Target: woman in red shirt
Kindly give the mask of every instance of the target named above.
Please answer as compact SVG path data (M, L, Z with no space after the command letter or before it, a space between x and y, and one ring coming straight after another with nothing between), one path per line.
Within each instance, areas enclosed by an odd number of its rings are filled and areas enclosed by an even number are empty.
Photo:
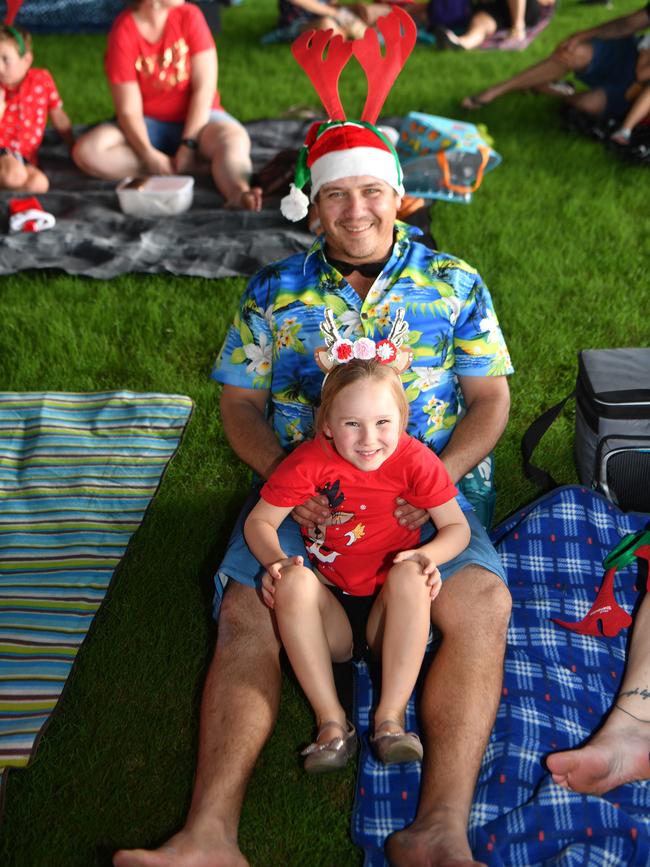
M105 65L116 112L116 121L99 125L81 137L74 148L73 157L80 169L96 177L115 180L138 174L168 175L175 173L192 173L199 158L209 162L215 184L226 200L226 207L259 210L261 206L261 189L249 187L251 173L250 142L245 128L222 108L217 87L217 53L212 35L200 9L181 0L132 0L131 7L117 17L109 34Z

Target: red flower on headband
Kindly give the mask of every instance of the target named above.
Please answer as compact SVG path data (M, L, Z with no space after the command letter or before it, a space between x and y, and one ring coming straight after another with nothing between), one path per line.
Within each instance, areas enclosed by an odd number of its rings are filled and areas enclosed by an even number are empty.
M338 363L345 363L351 360L354 354L353 345L350 340L340 340L342 341L337 341L331 349L331 355Z

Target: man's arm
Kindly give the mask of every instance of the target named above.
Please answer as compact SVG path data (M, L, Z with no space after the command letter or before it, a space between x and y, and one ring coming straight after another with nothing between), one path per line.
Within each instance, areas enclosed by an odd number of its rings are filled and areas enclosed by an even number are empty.
M457 424L448 443L439 455L455 485L468 472L490 453L497 443L507 424L510 405L509 387L505 376L487 376L479 377L465 376L458 379L466 404L466 413Z
M229 443L234 451L243 461L263 478L268 479L275 468L286 456L265 414L270 392L264 389L249 389L224 384L221 397L220 406L222 422Z
M268 479L275 468L279 465L286 455L265 416L266 405L270 394L268 390L247 389L224 384L220 404L223 427L230 445L238 456L264 479ZM329 520L330 514L326 497L322 496L314 496L305 503L295 508L291 514L299 524L312 528L317 524Z

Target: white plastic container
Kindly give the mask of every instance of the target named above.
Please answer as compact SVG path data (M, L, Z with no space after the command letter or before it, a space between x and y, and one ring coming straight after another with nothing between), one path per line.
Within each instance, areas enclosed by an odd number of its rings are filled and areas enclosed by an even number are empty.
M117 186L116 190L120 206L124 213L139 217L154 217L169 216L181 213L189 209L193 200L194 177L190 176L153 176L141 179L135 178L126 178Z

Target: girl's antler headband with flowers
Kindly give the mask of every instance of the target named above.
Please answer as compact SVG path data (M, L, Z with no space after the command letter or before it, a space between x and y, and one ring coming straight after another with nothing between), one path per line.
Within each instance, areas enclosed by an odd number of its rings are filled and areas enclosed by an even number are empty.
M328 116L328 121L312 123L297 159L294 182L288 195L281 201L281 212L293 222L307 216L309 200L301 189L311 180L311 202L322 185L345 177L370 176L385 181L400 195L404 194L401 167L394 146L375 124L390 90L416 43L417 29L412 17L400 7L394 7L388 15L379 19L377 26L383 38L386 53L382 54L377 31L367 27L363 38L346 42L340 35L332 36L333 31L305 31L292 44L292 53L310 79ZM338 84L341 72L353 54L365 72L368 84L367 97L359 120L347 119L339 97Z
M321 370L327 375L336 366L347 363L355 359L362 360L375 360L391 366L399 373L403 373L411 364L413 355L410 349L401 349L402 344L407 339L409 327L404 318L405 312L404 308L398 308L389 336L377 342L369 338L363 337L353 341L341 337L335 322L333 311L328 307L324 312L324 320L320 328L325 340L325 346L318 347L314 353L315 360Z

